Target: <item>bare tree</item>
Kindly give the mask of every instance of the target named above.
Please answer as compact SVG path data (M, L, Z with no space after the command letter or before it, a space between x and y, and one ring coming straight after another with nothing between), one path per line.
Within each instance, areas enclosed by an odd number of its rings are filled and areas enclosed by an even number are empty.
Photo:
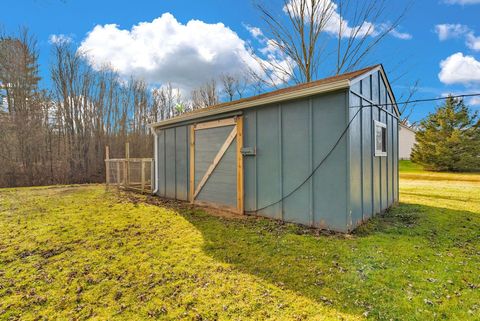
M243 96L248 86L249 80L246 75L234 75L225 73L220 76L221 83L223 88L222 91L227 97L228 101L233 101L236 96L240 100Z
M217 84L215 80L211 78L211 80L207 82L199 88L193 90L191 94L191 109L195 110L196 109L203 108L215 105L219 103Z
M39 77L37 48L35 39L27 29L21 29L18 36L0 36L0 99L2 103L6 107L2 114L0 144L0 153L3 157L0 163L0 177L9 177L13 182L17 180L25 184L33 184L38 183L35 179L35 173L42 171L41 155L43 146L43 133L42 123L45 110L42 104L42 92L38 90Z
M399 101L401 102L400 105L399 111L401 116L400 122L405 125L409 124L409 120L413 112L416 105L417 104L410 102L418 91L419 85L419 80L417 79L412 86L409 87L407 92L400 96ZM411 124L409 125L414 125L415 124Z
M279 15L258 1L256 5L266 26L265 38L270 52L277 54L270 54L267 59L256 58L264 72L263 76L269 83L274 85L283 80L292 80L297 83L309 82L318 78L320 71L332 74L338 74L349 71L362 65L365 59L382 40L397 27L405 15L408 6L392 19L386 19L387 0L369 0L361 1L339 0L335 2L331 0L283 0L283 12ZM327 70L320 65L333 53L335 57L335 69ZM392 21L386 24L381 21ZM336 44L331 43L332 39Z

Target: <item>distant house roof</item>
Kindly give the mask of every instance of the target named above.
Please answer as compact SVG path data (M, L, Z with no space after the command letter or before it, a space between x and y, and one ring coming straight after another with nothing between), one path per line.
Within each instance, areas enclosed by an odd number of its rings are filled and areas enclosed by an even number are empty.
M416 129L410 126L408 126L402 123L399 123L400 127L401 127L410 131L414 133L416 133Z
M171 125L176 123L233 111L265 104L276 103L293 99L310 96L314 94L324 93L344 89L350 87L351 81L369 72L376 70L380 70L386 79L382 65L375 65L363 69L310 82L284 88L255 96L245 98L230 102L223 103L191 111L169 119L154 123L150 125L153 128ZM386 84L394 102L393 94L386 80Z

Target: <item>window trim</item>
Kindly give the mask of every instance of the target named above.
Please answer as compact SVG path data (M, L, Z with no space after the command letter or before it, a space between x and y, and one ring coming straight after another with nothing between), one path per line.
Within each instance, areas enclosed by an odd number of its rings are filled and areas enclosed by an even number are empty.
M386 124L376 120L374 120L374 140L375 156L378 157L386 157L387 155L388 146L387 145L387 137L388 133L387 130L387 126ZM377 127L381 127L381 128L385 129L385 142L384 140L385 147L385 151L377 149Z

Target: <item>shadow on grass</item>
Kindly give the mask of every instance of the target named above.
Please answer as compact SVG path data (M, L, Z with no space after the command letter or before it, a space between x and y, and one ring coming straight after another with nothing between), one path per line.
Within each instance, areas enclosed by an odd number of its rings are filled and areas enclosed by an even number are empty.
M424 306L424 299L432 291L441 290L441 285L430 282L419 271L431 271L432 275L453 267L455 261L443 260L437 265L432 263L440 253L446 253L459 244L450 240L470 242L476 226L466 232L462 228L452 228L457 222L434 218L434 213L448 211L448 217L461 221L473 214L465 211L455 211L413 204L401 204L381 216L375 217L350 235L323 235L317 231L296 225L283 223L261 218L237 219L210 216L201 210L181 211L181 215L193 224L203 235L205 252L216 259L233 265L240 271L257 276L283 289L290 290L347 313L362 314L379 319L397 318L403 314L415 313L418 307L411 303L418 301L424 311L435 310L435 305ZM422 290L409 295L409 286L416 281Z

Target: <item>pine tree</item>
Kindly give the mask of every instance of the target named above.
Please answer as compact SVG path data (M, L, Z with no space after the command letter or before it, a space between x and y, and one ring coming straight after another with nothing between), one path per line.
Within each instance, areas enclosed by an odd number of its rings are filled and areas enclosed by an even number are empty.
M412 161L421 164L428 170L441 171L473 171L480 170L480 121L478 118L478 113L472 113L462 100L449 96L446 100L444 105L436 109L435 113L429 114L427 118L420 123L420 127L416 135L417 142L412 153Z

